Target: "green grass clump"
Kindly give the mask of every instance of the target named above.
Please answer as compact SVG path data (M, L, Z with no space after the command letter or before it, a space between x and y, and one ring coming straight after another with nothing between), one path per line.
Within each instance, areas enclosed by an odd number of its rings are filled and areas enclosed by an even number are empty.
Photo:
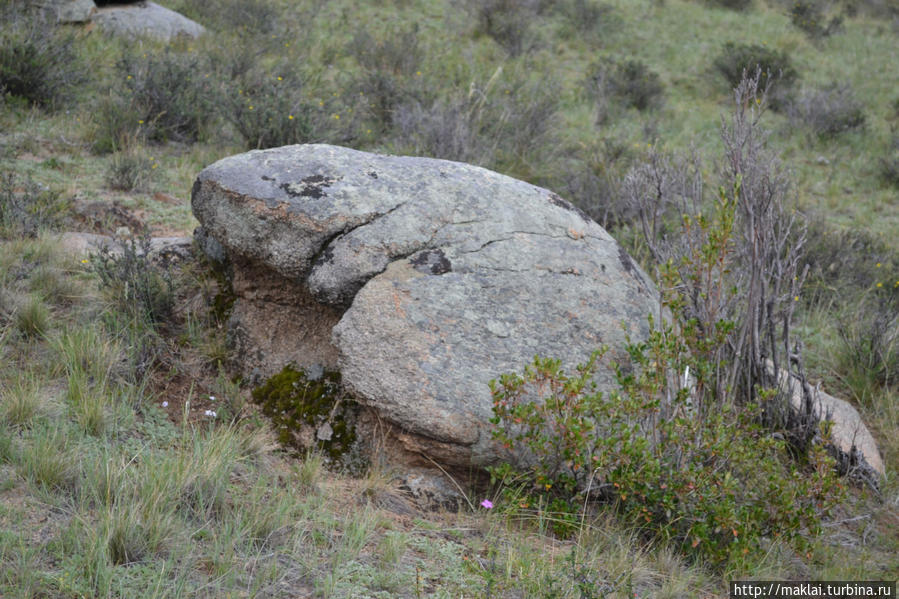
M786 52L757 44L740 44L733 42L726 42L720 53L714 60L714 67L725 79L731 88L737 87L745 74L752 77L758 69L761 73L760 82L762 88L767 87L770 81L772 87L771 100L777 99L778 103L772 103L772 107L776 107L788 96L799 77L798 71L793 67L791 59Z

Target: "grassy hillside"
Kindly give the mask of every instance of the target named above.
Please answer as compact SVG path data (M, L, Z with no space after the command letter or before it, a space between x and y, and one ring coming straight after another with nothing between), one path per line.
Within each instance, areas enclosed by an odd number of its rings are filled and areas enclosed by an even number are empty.
M426 597L669 597L726 595L726 579L895 579L899 574L899 316L899 12L886 0L804 1L740 0L385 0L165 2L210 29L205 38L166 45L149 40L123 41L84 26L53 27L23 14L20 2L0 0L0 504L0 595L14 597ZM629 173L658 156L693 155L709 202L726 179L720 125L734 107L733 85L723 73L744 67L741 52L770 62L773 83L760 125L790 178L787 206L809 224L803 260L809 271L797 304L796 327L811 380L857 406L880 444L888 470L878 492L857 483L803 551L769 538L763 550L721 563L706 562L598 505L574 517L513 486L464 489L472 505L458 513L428 510L405 497L388 470L376 466L362 479L326 469L318 456L294 457L273 446L264 420L226 369L221 281L205 264L183 263L164 269L131 254L120 260L67 256L53 234L65 230L159 236L188 235L197 224L189 209L190 188L198 171L219 158L249 149L307 142L334 143L371 151L432 156L475 163L555 190L601 222L655 273L624 185Z

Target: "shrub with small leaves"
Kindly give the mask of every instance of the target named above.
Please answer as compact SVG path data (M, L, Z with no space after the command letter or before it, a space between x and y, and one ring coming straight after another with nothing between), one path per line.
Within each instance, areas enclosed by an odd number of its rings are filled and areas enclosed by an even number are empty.
M98 275L101 288L107 292L119 310L140 322L153 326L166 322L171 317L174 307L174 286L171 274L165 269L153 262L151 258L151 245L149 235L136 240L121 240L121 252L115 253L105 246L97 253L90 256L91 267Z
M838 15L828 19L823 3L819 0L796 0L789 13L793 25L805 32L809 37L817 39L829 36L839 31L842 25L842 17Z
M787 106L787 114L794 125L805 125L816 137L824 139L832 138L842 133L863 128L866 121L863 106L856 98L850 85L833 83L827 87L809 90L801 94Z
M12 171L0 171L0 239L23 236L34 237L41 229L56 228L63 220L67 210L66 202L61 199L58 193L28 178L23 181Z
M190 53L180 53L169 49L156 53L127 53L118 61L117 68L122 96L129 111L137 115L137 122L131 125L139 128L140 134L153 141L177 141L192 142L198 140L210 122L212 113L209 109L211 86L208 78L199 76L205 69L203 62L197 55Z
M539 0L465 0L465 6L469 13L473 15L477 22L478 30L488 35L501 46L513 57L521 55L533 49L537 42L532 26L536 18L541 5Z
M708 4L719 7L739 11L747 10L752 6L753 0L706 0Z
M260 149L300 143L307 143L335 137L330 131L340 127L340 113L327 111L330 107L307 96L307 86L314 88L303 75L286 66L282 69L274 68L270 70L257 68L247 73L240 81L227 83L222 89L217 98L224 119L230 123L243 140L247 149Z
M77 51L75 35L56 27L41 14L28 11L19 12L9 8L0 12L0 96L6 94L23 98L32 104L47 107L56 107L72 96L76 88L87 79L87 72Z
M759 84L760 89L768 88L771 83L768 99L772 109L780 108L798 79L799 75L785 52L776 50L763 45L753 44L739 44L728 41L714 61L715 68L721 73L732 88L736 88L747 74L751 77L760 69Z
M880 159L879 166L879 177L884 184L894 188L899 189L899 135L894 135L889 146L885 157Z
M158 164L155 158L138 149L126 149L113 155L108 165L106 175L106 183L110 189L129 192L134 191L148 191L153 175L157 172Z
M621 105L643 111L659 107L663 104L664 88L658 75L644 63L638 60L613 60L604 62L594 67L589 78L590 88L596 99L598 112L598 122L603 123L611 112L609 104L609 98Z
M402 103L410 101L421 96L421 74L419 68L423 58L423 52L419 44L417 26L404 31L390 31L382 38L375 38L365 29L357 31L348 47L350 52L363 68L360 74L354 77L349 87L351 92L361 98L361 104L368 115L375 121L376 127L386 130L392 125L396 108Z

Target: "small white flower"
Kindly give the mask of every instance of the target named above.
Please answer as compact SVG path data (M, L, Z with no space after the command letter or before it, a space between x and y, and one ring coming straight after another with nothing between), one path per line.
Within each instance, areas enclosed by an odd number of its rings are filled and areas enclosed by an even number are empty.
M217 415L215 411L211 410L205 410L204 415L210 417L215 418Z
M212 395L210 395L209 398L210 401L215 401L216 399L216 397Z
M168 401L163 401L161 405L162 405L163 408L168 407L169 403Z

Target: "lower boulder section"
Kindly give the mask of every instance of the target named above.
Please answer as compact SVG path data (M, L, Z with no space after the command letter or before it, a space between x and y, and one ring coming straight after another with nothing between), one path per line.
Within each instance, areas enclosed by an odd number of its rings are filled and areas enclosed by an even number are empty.
M219 161L201 172L193 189L192 207L202 227L197 240L217 262L227 261L233 271L234 302L227 332L240 369L261 388L283 375L285 366L302 373L340 372L341 388L360 406L355 433L370 445L381 445L405 464L469 471L495 462L501 455L491 435L492 400L488 382L506 372L519 371L537 354L559 358L571 370L602 344L614 353L623 352L628 334L635 340L647 334L647 316L657 307L656 292L650 280L606 231L553 192L474 166L432 159L384 156L331 146L306 145L251 152ZM314 421L301 436L316 438L329 433ZM606 369L596 376L600 389L611 385L612 373Z

